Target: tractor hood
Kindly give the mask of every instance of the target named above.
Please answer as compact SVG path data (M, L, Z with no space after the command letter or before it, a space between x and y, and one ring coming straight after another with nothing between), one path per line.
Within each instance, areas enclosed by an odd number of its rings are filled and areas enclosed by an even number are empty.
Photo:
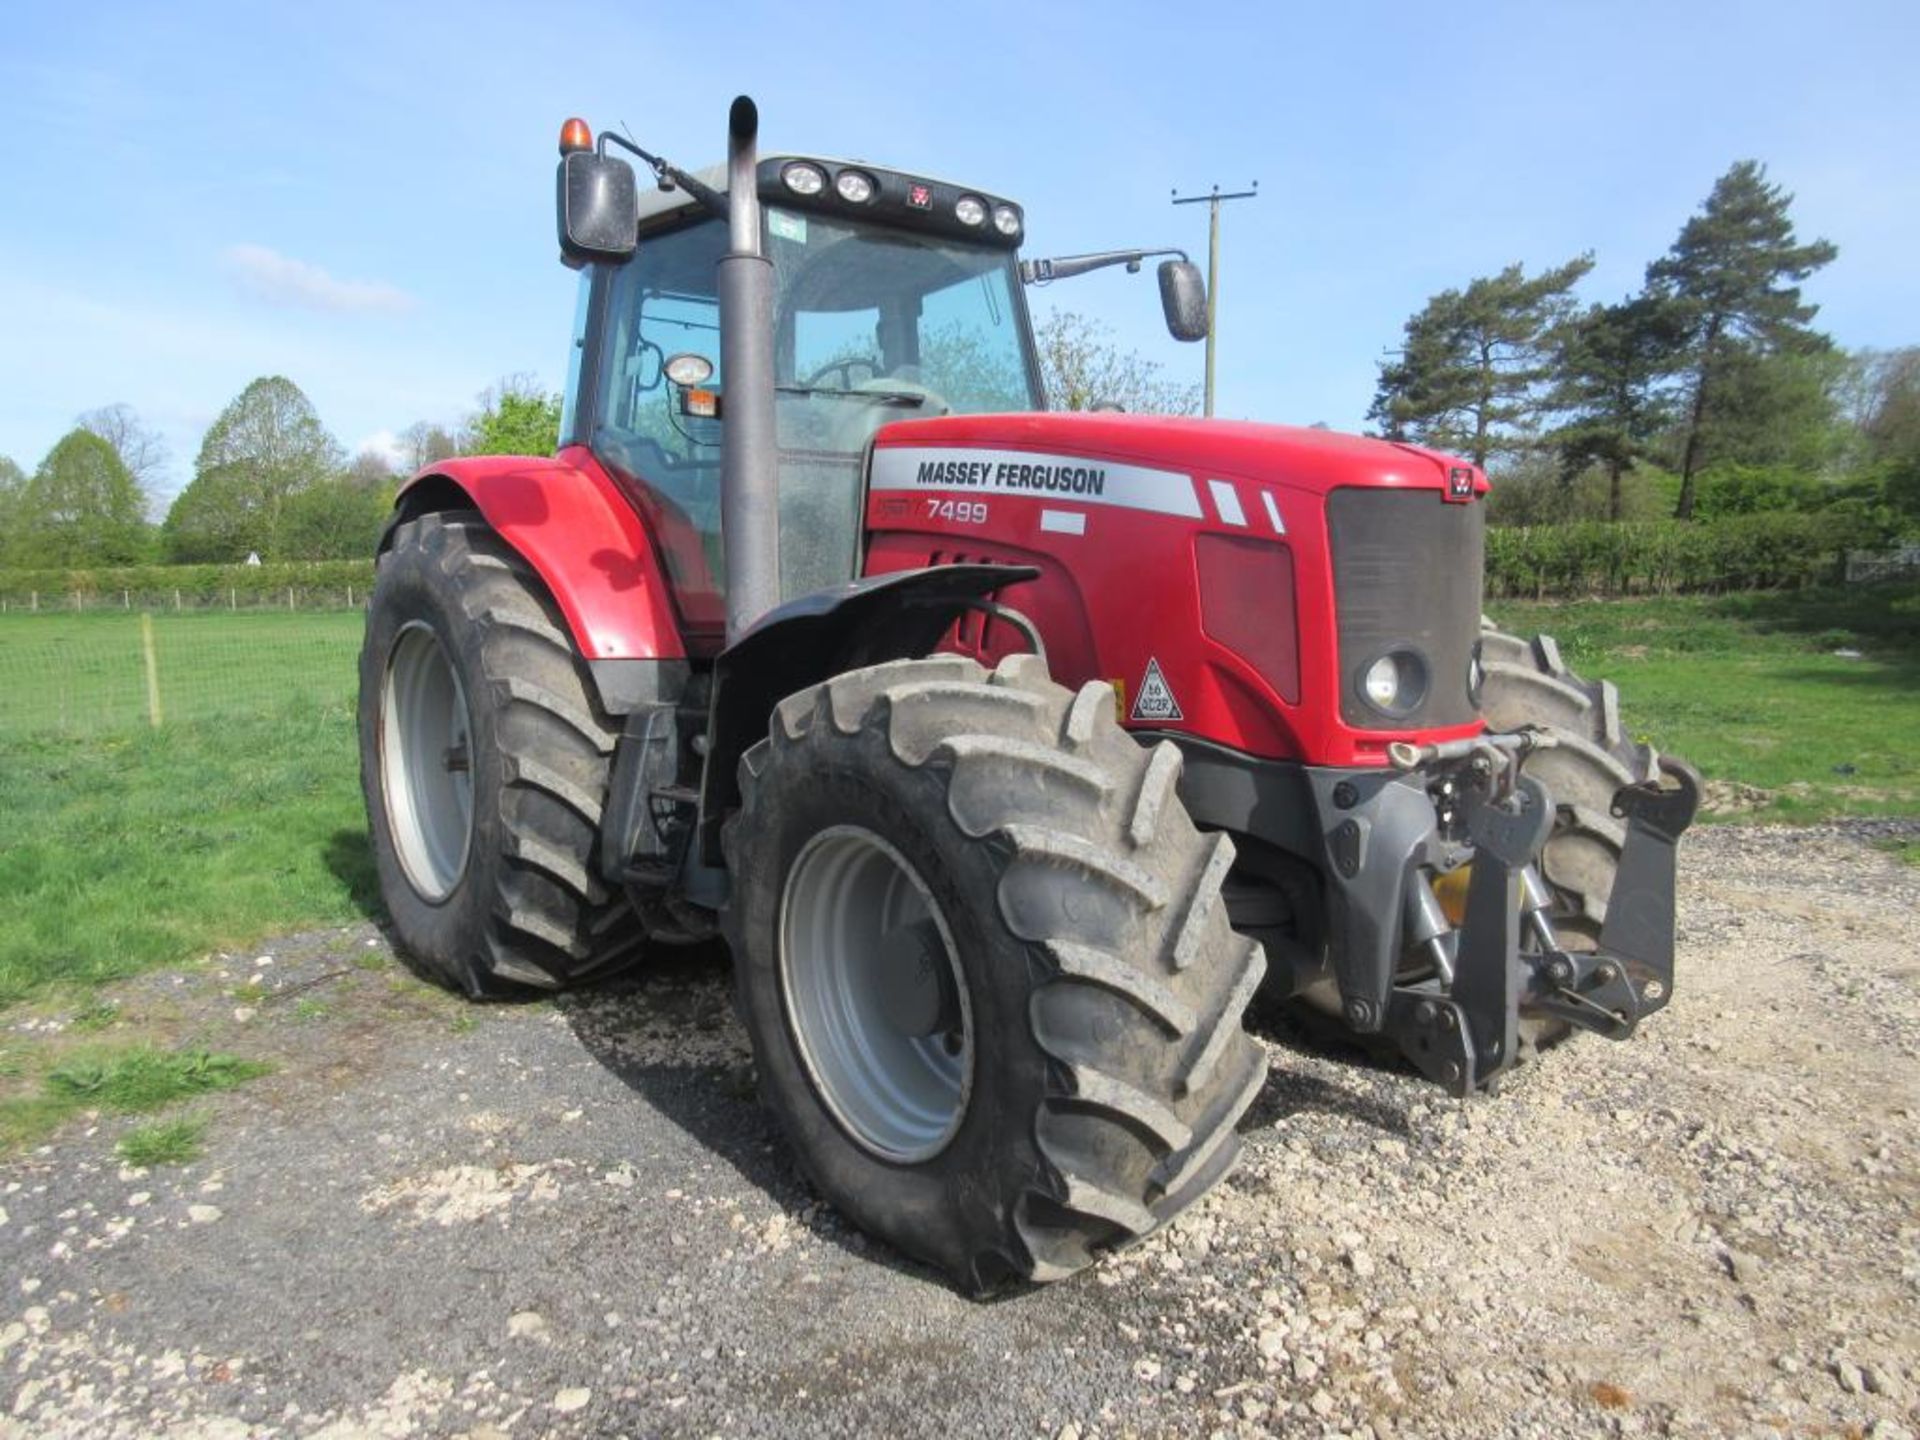
M1477 499L1488 491L1484 474L1465 460L1415 446L1318 429L1251 422L1108 412L962 415L896 422L879 431L875 449L934 447L970 450L1034 452L1037 461L1050 456L1107 461L1159 471L1181 472L1201 481L1227 476L1273 483L1321 494L1343 487L1442 490L1457 502ZM987 490L1029 488L1033 478L991 462L958 484Z

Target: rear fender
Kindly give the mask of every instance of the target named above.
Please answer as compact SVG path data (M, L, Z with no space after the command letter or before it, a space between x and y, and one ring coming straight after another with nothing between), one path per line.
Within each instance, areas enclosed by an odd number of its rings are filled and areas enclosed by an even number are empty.
M665 577L643 520L610 477L583 447L570 447L555 458L492 456L454 458L425 469L404 484L380 551L387 550L394 527L423 514L455 508L476 508L495 532L533 567L555 600L582 656L590 663L610 710L624 709L621 698L633 685L632 662L685 662L686 652Z
M700 811L700 855L706 865L720 865L719 826L739 804L738 761L745 751L766 735L773 708L786 697L847 670L930 654L962 612L1000 588L1032 579L1037 572L1030 566L961 563L874 575L796 599L768 613L720 655L715 663Z

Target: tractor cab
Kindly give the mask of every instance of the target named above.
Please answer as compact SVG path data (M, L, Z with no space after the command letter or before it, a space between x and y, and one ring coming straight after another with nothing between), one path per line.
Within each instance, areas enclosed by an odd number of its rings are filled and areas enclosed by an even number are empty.
M1041 409L1037 360L1015 255L1024 222L1017 205L982 192L869 166L777 156L758 164L760 249L771 265L774 406L780 519L779 599L786 600L850 580L856 574L862 465L874 432L893 419ZM719 268L730 247L729 225L684 188L641 197L635 243L627 256L596 254L562 240L568 257L584 271L562 441L586 445L630 493L658 537L683 622L691 633L717 636L724 624L725 562L721 538L722 435L729 381L721 346Z
M780 540L777 599L784 602L848 581L858 573L862 473L874 433L895 419L1039 411L1045 404L1022 280L1079 274L1091 262L1140 264L1140 251L1019 265L1025 218L1019 205L983 190L850 161L776 155L755 162L755 246L771 267L771 358ZM691 176L636 150L660 175L662 186L629 200L607 143L634 148L603 134L598 151L564 148L559 201L562 259L584 272L561 443L586 445L628 492L656 534L683 626L693 640L717 640L725 629L727 580L721 521L723 431L729 381L721 344L720 264L737 246L721 188L728 182L721 166ZM1196 274L1162 288L1176 335L1197 325Z

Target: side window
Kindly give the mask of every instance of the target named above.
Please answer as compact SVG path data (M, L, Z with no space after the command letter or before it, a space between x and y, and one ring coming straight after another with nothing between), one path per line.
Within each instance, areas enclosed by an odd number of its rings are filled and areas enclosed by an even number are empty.
M575 429L578 413L580 375L589 315L593 273L592 268L581 272L575 316L572 329L567 378L563 396L563 408L559 434L563 445L578 438Z
M591 445L601 461L629 482L641 497L683 613L693 623L717 616L723 581L720 523L720 423L716 420L682 415L664 371L667 359L687 351L705 356L714 366L713 386L722 385L716 267L727 243L722 225L706 222L643 239L634 258L614 272L607 314L607 342L601 367L599 406Z

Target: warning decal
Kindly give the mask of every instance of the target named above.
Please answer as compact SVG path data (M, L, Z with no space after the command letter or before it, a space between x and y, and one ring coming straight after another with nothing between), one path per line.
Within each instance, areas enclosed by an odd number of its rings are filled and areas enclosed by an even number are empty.
M1156 658L1150 657L1131 710L1131 719L1136 722L1147 721L1178 721L1183 719L1183 714Z

